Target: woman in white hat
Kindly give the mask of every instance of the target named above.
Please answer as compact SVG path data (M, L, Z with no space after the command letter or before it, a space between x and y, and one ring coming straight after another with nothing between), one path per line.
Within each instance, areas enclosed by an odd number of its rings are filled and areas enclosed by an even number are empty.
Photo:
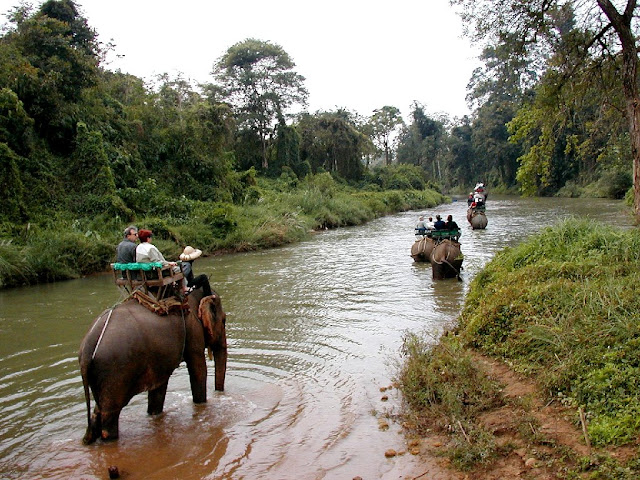
M180 256L180 260L182 261L182 269L187 285L188 289L186 293L187 295L197 288L202 288L204 297L211 296L212 293L208 277L204 274L201 274L195 277L192 269L192 265L194 260L202 255L202 251L194 248L190 246L186 246L183 252Z

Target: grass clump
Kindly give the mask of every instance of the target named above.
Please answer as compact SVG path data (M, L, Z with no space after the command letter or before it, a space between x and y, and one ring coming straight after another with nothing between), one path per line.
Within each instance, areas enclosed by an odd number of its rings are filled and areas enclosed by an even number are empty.
M471 354L455 337L442 337L439 343L430 342L420 335L408 334L404 337L403 348L404 362L398 374L397 380L409 407L409 423L414 426L418 433L423 435L432 429L452 435L452 441L446 453L457 468L465 470L479 463L485 463L495 456L497 447L491 434L476 422L478 416L489 409L498 406L501 402L499 386L478 370Z

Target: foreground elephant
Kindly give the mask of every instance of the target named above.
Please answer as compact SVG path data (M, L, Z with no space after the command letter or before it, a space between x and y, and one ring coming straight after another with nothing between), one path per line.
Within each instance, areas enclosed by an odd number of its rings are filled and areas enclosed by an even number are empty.
M443 279L456 277L460 280L460 274L464 257L461 251L461 246L459 242L449 239L445 239L436 245L431 255L432 275L433 279L439 280Z
M81 343L79 360L87 407L88 427L83 441L90 444L99 437L105 440L118 438L118 424L120 412L136 394L148 391L148 413L153 415L162 413L169 377L183 359L188 367L193 400L196 404L206 402L207 367L204 352L205 347L209 349L209 356L215 358L215 390L223 391L226 372L227 348L225 324L226 318L218 294L202 298L202 290L196 290L188 297L189 311L161 316L153 313L132 299L102 313L95 321ZM93 395L96 405L92 416L89 389Z

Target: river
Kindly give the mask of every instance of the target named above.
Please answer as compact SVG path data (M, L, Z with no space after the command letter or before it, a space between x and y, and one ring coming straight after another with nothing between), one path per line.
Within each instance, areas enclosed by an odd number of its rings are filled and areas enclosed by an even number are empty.
M488 228L474 232L465 220L466 199L420 212L406 212L370 221L366 225L322 232L302 243L264 251L204 258L194 262L195 273L208 273L227 313L229 357L225 392L213 392L213 362L209 362L208 404L192 404L186 367L183 362L170 379L164 414L152 418L146 414L146 394L137 395L120 416L120 438L115 442L84 446L81 440L86 428L86 410L77 359L79 343L96 315L122 298L110 274L51 284L0 291L0 477L4 479L108 479L107 468L115 464L125 479L348 479L411 478L404 474L417 466L409 453L386 459L386 449L407 450L400 426L389 420L389 430L380 429L379 420L399 412L401 399L397 389L391 389L405 332L419 332L434 336L456 321L471 279L499 249L515 244L540 228L570 216L587 216L611 225L631 226L632 221L621 202L590 199L525 199L490 195L487 205ZM461 279L433 281L429 264L414 263L410 255L414 228L419 213L452 215L462 228L461 244L465 257Z

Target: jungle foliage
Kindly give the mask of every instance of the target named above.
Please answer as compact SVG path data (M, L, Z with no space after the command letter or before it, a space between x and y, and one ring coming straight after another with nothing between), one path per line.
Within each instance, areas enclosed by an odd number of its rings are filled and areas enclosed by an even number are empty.
M216 83L195 86L180 76L160 75L152 85L134 76L105 69L101 64L106 51L73 0L46 0L36 11L25 3L11 10L0 44L0 287L76 277L106 268L122 231L130 222L152 229L165 256L175 258L181 246L193 243L206 252L262 248L303 239L311 230L356 224L398 210L424 207L446 201L440 193L426 189L427 181L420 169L393 169L386 172L367 172L365 161L376 153L373 142L365 132L365 121L345 111L309 113L293 118L289 112L296 103L304 107L307 92L291 58L280 46L251 38L235 44L215 62L213 72Z
M452 120L443 114L431 115L423 104L414 101L409 122L404 122L397 107L384 105L367 118L342 109L309 113L304 110L308 93L292 59L281 46L251 38L236 43L213 64L213 83L195 85L180 76L160 75L153 83L101 65L107 52L73 0L46 0L37 10L24 3L10 11L0 42L0 237L15 247L29 235L74 223L87 226L96 222L104 228L88 227L83 232L120 231L126 224L153 217L171 226L199 221L225 240L210 241L211 246L225 243L241 221L237 212L265 205L267 179L275 180L278 192L282 183L301 189L309 182L326 182L327 174L344 190L356 189L363 196L393 190L424 190L464 192L477 181L485 181L493 191L546 194L623 196L631 184L630 143L624 129L615 58L597 65L604 82L592 82L589 69L575 69L572 78L554 69L535 69L531 60L513 56L509 41L484 49L485 69L475 72L469 97L477 106L473 116ZM568 16L556 18L564 40L578 34ZM549 62L559 62L573 50L559 47ZM332 226L342 223L323 213Z
M640 131L638 127L640 92L638 85L638 53L637 49L638 7L636 0L617 2L608 1L538 0L529 2L481 0L450 0L451 4L457 6L470 38L484 46L482 59L485 65L476 71L472 79L469 99L477 105L478 119L482 110L503 106L502 129L507 126L506 139L514 144L517 164L516 182L525 195L553 195L569 184L572 194L593 194L593 183L605 176L614 179L625 178L626 189L634 186L636 215L640 217ZM611 193L620 199L624 196L615 187Z
M450 189L459 191L479 180L484 181L494 191L516 191L526 195L603 196L620 199L635 185L636 213L640 204L639 132L634 130L638 116L637 51L635 37L638 8L635 1L620 2L626 9L618 11L612 2L544 1L521 2L517 1L497 2L490 0L450 0L457 7L471 40L483 46L481 64L470 79L467 100L473 111L472 117L452 120L442 115L428 114L424 105L415 102L411 113L412 121L399 132L395 153L396 161L424 166L429 178Z
M182 77L159 76L154 84L124 73L102 68L105 49L73 0L46 0L37 11L23 4L13 9L0 42L0 142L8 147L0 155L9 187L0 194L2 220L21 223L50 208L95 213L109 212L129 218L137 212L127 204L126 191L153 181L164 196L236 203L246 196L246 171L275 178L290 169L299 179L310 173L330 172L349 182L362 182L368 166L397 163L421 166L427 181L459 194L481 180L495 191L548 195L602 195L622 198L632 183L629 136L626 131L618 65L614 59L579 62L574 48L586 35L568 7L553 14L548 29L556 33L550 56L517 55L518 39L504 34L497 43L487 43L481 58L484 64L471 78L468 101L475 107L473 116L451 119L444 114L430 114L424 104L413 102L407 124L396 107L384 105L367 118L345 110L293 114L295 107L304 108L308 93L292 59L281 46L252 38L235 43L213 63L211 84L193 85ZM92 194L74 190L79 185Z

